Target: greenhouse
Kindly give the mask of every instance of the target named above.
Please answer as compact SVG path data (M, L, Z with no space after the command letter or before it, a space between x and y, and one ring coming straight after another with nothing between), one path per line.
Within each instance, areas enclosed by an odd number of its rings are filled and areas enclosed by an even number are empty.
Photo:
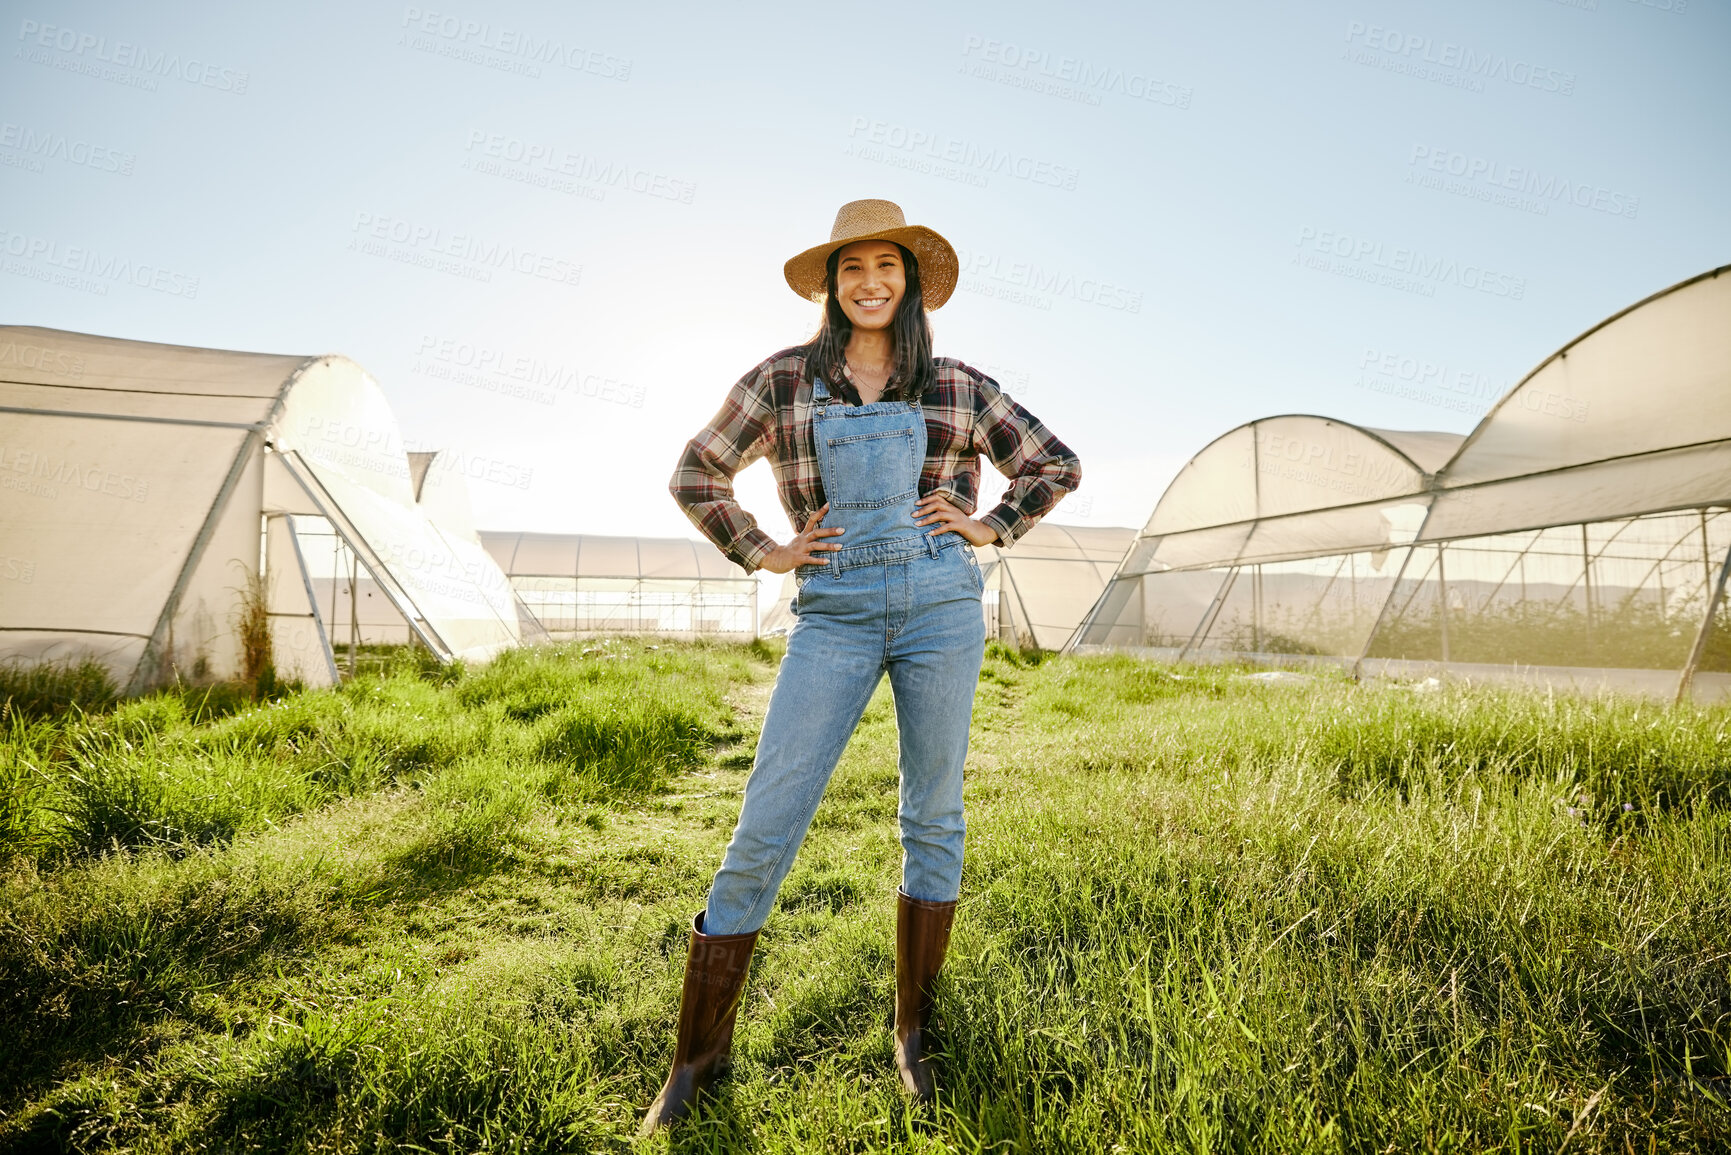
M715 637L746 641L758 635L757 582L707 542L683 538L658 538L481 531L479 539L507 576L528 613L554 640L609 633L649 634L673 637Z
M7 414L0 449L0 532L7 580L0 599L0 662L97 661L131 693L171 681L260 676L266 669L316 686L339 677L337 652L356 613L318 594L367 581L401 632L443 659L487 657L519 641L518 612L508 583L454 510L466 508L466 490L429 453L417 462L406 452L384 394L360 366L340 356L282 356L154 344L29 327L0 327L0 412Z
M1505 395L1468 436L1376 430L1315 416L1274 416L1234 429L1200 451L1174 479L1071 642L1071 649L1126 648L1168 658L1338 662L1360 673L1442 672L1711 700L1731 696L1731 621L1724 594L1731 563L1731 266L1676 285L1605 321L1551 356Z
M1060 650L1104 589L1137 531L1127 527L1089 527L1039 522L1006 551L995 546L976 547L984 585L982 601L988 636L1022 649Z
M371 577L358 554L329 521L302 519L297 524L298 545L309 576L309 590L341 663L352 671L358 645L407 645L417 640L408 620L398 611L389 590ZM479 549L462 454L446 450L406 453L407 471L415 504L443 537ZM515 596L519 638L524 645L547 640L547 635ZM494 580L504 589L508 584L501 571Z

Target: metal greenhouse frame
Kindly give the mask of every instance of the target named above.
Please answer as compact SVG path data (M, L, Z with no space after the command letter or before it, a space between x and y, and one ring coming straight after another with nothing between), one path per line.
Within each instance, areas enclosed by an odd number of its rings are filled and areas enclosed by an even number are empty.
M1337 662L1362 673L1430 671L1633 690L1682 700L1731 697L1731 618L1725 599L1731 553L1731 265L1667 288L1601 323L1548 358L1503 397L1469 436L1373 430L1306 414L1268 418L1235 429L1199 452L1173 481L1068 648L1127 648L1171 658Z
M481 531L480 540L509 579L527 611L554 640L614 633L748 640L758 635L758 582L707 542L690 539Z
M319 586L333 582L308 552L311 537L335 535L352 558L348 586L365 576L410 635L441 658L483 658L519 641L517 613L509 584L453 509L466 509L466 498L425 458L417 466L405 451L384 393L364 370L343 356L281 356L156 344L29 327L0 327L0 541L23 575L0 592L0 662L97 660L131 693L177 679L210 680L245 674L244 618L262 608L278 673L318 685L337 679L333 619L320 610Z

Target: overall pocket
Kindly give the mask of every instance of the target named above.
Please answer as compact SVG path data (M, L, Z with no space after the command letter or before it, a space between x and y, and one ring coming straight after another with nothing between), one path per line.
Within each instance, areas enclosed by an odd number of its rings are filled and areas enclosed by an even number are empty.
M826 494L833 509L864 509L881 508L916 496L920 462L915 460L915 437L910 429L898 428L887 431L832 437L827 443L831 464L830 477L825 478Z

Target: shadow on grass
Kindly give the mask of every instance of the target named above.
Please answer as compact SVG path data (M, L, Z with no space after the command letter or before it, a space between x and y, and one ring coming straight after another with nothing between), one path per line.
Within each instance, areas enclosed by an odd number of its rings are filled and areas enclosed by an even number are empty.
M72 1062L103 1057L113 1040L167 1014L197 1019L192 1005L199 994L221 987L227 979L310 937L309 914L293 879L274 883L236 873L162 891L139 907L113 895L61 895L60 907L25 925L13 917L0 924L0 1007L0 1101L9 1105L21 1088L51 1082Z
M759 1115L736 1090L737 1084L732 1078L723 1078L702 1098L695 1113L667 1130L668 1150L673 1153L752 1152L762 1149L758 1134L761 1122Z
M8 1117L84 1066L117 1060L133 1064L156 1048L149 1025L177 1018L205 1031L223 1033L228 1026L199 1004L199 996L225 992L323 944L352 938L361 922L351 911L410 905L463 889L518 862L517 842L490 820L457 818L437 824L428 835L385 857L364 877L336 882L301 876L270 880L251 874L199 879L163 892L144 908L97 904L62 912L61 922L44 935L8 919L0 927L0 1120Z
M596 1149L617 1139L619 1073L592 1056L592 1040L573 1034L567 1024L541 1022L504 1008L441 1001L435 994L390 996L332 1015L310 1010L293 1023L281 1022L239 1065L213 1076L209 1086L214 1109L199 1134L210 1149L317 1149L350 1147L355 1135L372 1135L382 1148L394 1144L410 1150L456 1152L492 1148L505 1135L512 1150L542 1152Z

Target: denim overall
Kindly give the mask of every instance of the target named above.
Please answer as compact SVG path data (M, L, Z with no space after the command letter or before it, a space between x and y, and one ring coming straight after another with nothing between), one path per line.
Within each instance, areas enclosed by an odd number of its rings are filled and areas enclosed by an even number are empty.
M830 506L824 525L843 527L845 534L821 540L842 546L819 564L798 567L794 626L778 673L738 822L708 896L703 933L724 935L758 931L766 920L841 755L884 672L890 677L898 724L903 892L915 899L945 903L958 898L964 834L962 787L971 713L984 645L980 571L971 547L956 532L935 535L914 520L927 439L923 413L916 404L898 401L847 407L815 380L812 401L820 474Z

